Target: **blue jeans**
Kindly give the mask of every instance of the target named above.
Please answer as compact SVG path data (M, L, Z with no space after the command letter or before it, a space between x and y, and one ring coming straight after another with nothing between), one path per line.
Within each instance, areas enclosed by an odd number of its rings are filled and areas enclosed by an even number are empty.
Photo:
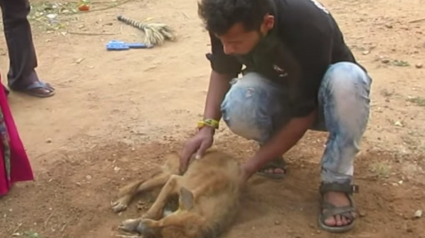
M318 93L319 110L316 122L310 129L329 132L328 139L321 163L321 178L323 183L344 183L352 181L354 159L359 150L359 142L366 128L369 116L369 112L371 79L359 66L349 62L340 62L330 66L325 74ZM283 126L291 119L285 114L286 102L281 98L284 94L283 89L261 75L256 73L248 73L239 79L232 81L232 85L221 106L223 119L232 132L248 139L257 141L260 145L265 143Z

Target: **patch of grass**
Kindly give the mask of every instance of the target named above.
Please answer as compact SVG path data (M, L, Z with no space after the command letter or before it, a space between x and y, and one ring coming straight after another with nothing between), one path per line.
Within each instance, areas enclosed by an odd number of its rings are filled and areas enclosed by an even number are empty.
M400 60L399 60L395 60L391 63L395 66L403 67L407 67L411 65L406 61Z
M23 233L24 236L28 238L44 238L44 236L42 236L36 232L32 231L27 231Z
M31 10L28 18L31 23L40 27L47 31L54 31L66 28L66 23L71 19L65 19L66 16L78 12L78 2L65 2L61 3L49 2L38 2L36 3L31 3Z
M387 164L381 162L377 162L375 163L370 165L369 170L373 173L380 178L388 178L390 174L391 170L391 166Z
M425 107L425 98L421 97L411 97L413 98L408 98L407 101L415 104L418 106Z

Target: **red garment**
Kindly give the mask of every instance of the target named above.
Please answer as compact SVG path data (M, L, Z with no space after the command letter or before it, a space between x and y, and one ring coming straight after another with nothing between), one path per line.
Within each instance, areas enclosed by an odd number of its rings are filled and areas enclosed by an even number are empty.
M34 179L32 169L28 158L12 116L7 99L6 93L1 86L0 88L0 108L1 106L0 115L0 196L6 195L14 183L24 181L29 181Z

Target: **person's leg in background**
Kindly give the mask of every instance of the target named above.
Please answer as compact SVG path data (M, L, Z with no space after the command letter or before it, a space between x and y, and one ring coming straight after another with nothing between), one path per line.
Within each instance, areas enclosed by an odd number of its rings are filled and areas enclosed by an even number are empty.
M37 66L37 60L32 37L31 27L27 17L30 11L30 5L28 0L0 0L0 4L2 11L4 30L9 54L10 66L8 74L8 85L10 89L26 93L33 96L40 97L46 97L53 96L55 89L50 85L44 82L39 79L35 70Z

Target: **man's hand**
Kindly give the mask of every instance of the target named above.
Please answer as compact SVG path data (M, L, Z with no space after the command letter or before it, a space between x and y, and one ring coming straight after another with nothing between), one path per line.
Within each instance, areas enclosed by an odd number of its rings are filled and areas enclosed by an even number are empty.
M204 118L214 119L219 121L221 117L221 113L220 106L226 93L227 93L230 87L229 83L233 76L226 74L220 74L214 71L211 72L211 73L206 102L204 113ZM196 158L202 157L204 152L213 144L213 138L215 129L210 127L205 126L193 137L187 141L183 149L183 151L180 157L180 173L184 173L186 170L189 163L190 159L195 152L196 154Z
M254 167L250 164L246 162L240 166L241 172L242 182L244 183L256 172L255 167Z
M215 129L207 126L205 126L197 132L197 134L189 140L186 143L183 149L182 154L180 158L180 173L184 173L186 170L188 166L191 156L196 153L196 159L200 159L203 155L206 150L212 146L213 142L213 138Z

